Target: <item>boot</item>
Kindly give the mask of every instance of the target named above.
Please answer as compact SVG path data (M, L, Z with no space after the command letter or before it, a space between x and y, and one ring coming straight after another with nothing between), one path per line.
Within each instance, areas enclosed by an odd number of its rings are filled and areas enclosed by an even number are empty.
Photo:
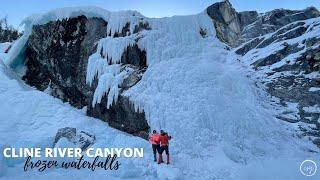
M170 164L170 157L168 153L166 157L167 157L167 164Z
M158 163L159 164L163 162L162 158L162 154L159 154Z

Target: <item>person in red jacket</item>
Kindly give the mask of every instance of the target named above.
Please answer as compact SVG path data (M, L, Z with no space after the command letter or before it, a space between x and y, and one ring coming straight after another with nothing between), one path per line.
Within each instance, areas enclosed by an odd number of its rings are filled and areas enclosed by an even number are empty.
M161 129L160 138L160 147L161 145L160 149L158 163L159 164L163 162L162 158L162 154L164 150L165 151L167 159L167 164L170 164L169 147L169 140L171 140L171 136L170 136L165 132L162 130Z
M160 153L160 134L158 134L156 130L153 130L153 132L149 137L149 141L152 145L153 152L154 156L154 160L156 163L157 159L157 152Z

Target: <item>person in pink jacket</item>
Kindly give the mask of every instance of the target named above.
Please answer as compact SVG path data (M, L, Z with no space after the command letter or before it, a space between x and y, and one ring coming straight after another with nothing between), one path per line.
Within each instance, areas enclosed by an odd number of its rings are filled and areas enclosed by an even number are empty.
M162 157L162 153L165 151L167 159L167 164L170 164L169 146L169 140L171 140L171 135L170 137L166 131L165 133L162 129L160 135L160 136L159 140L160 138L160 143L161 145L159 153L158 165L159 164L163 162Z
M152 145L153 152L154 156L154 161L157 162L157 152L160 153L160 134L158 134L156 130L153 130L153 132L149 137L149 141Z

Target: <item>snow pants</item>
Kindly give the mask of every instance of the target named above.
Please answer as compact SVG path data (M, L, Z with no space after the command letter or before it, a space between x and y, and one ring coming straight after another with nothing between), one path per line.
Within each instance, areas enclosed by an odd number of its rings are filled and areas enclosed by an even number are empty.
M160 144L152 144L153 154L154 154L154 158L156 161L157 152L160 153L161 149L160 148Z
M167 145L164 146L163 147L162 145L160 149L162 150L158 153L162 154L164 150L167 155L169 154L169 146Z

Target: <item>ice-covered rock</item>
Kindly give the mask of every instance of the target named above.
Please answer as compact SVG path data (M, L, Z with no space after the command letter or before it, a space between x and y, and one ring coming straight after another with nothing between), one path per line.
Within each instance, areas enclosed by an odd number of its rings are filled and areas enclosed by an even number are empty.
M263 19L265 24L272 23L273 30L269 28L268 32L261 31L262 34L269 33L262 36L257 37L235 49L236 53L242 55L241 60L244 64L254 69L251 76L255 78L257 82L262 84L270 95L279 99L275 103L283 107L277 116L280 119L292 123L298 123L299 133L306 136L316 137L320 137L320 123L317 121L320 116L320 111L307 112L303 107L316 106L320 106L320 95L319 91L311 91L320 87L319 79L320 77L320 35L320 18L311 18L319 16L319 12L313 8L308 8L302 11L297 11L277 10L269 12L258 18ZM298 104L293 108L288 107L293 103ZM315 140L315 143L320 146L319 141ZM267 14L271 19L266 20Z
M136 45L134 39L127 44L125 38L119 37L128 35L124 31L130 27L126 25L120 32L115 31L112 35L108 32L111 27L110 22L106 22L103 18L94 17L88 18L82 15L76 17L49 22L45 24L34 25L30 34L25 53L27 71L23 78L29 85L34 86L41 91L50 89L50 94L63 100L78 108L87 107L87 114L91 116L96 117L108 122L112 126L127 132L138 135L143 131L148 132L149 127L145 119L144 113L136 113L132 107L132 103L121 96L122 89L128 89L139 81L146 65L146 57L145 52ZM109 65L108 59L103 59L103 57L108 57L114 61L121 62L123 66L115 64L113 70L109 69L108 72L104 69ZM141 24L137 24L132 31L136 33L148 27L141 22ZM117 41L119 46L114 46ZM131 66L131 68L125 68L125 66ZM101 74L105 78L99 78ZM116 103L119 95L119 103ZM96 52L95 56L90 56ZM105 87L109 83L109 88ZM107 93L107 98L103 96Z
M259 13L255 11L248 11L238 12L233 8L231 3L227 0L219 2L212 5L207 8L207 13L213 20L217 34L217 37L222 41L233 47L235 47L243 43L255 38L255 41L251 41L251 44L259 39L258 37L266 34L271 33L283 27L288 24L299 21L314 18L320 16L320 12L314 7L310 7L303 10L297 10L277 9L264 13ZM301 35L301 29L297 29L297 35L293 31L292 34L297 36Z
M89 147L95 143L96 139L97 138L93 135L83 131L78 132L76 128L66 127L64 128L60 128L56 134L54 141L54 147L76 147L80 148L84 151Z
M251 23L247 25L244 25L241 34L242 41L246 41L266 34L271 33L279 29L288 24L299 21L314 18L319 16L320 14L318 10L314 7L310 7L303 10L293 10L281 9L277 9L258 15L259 16L255 15L251 16L256 20L250 19ZM242 14L241 12L240 15Z

